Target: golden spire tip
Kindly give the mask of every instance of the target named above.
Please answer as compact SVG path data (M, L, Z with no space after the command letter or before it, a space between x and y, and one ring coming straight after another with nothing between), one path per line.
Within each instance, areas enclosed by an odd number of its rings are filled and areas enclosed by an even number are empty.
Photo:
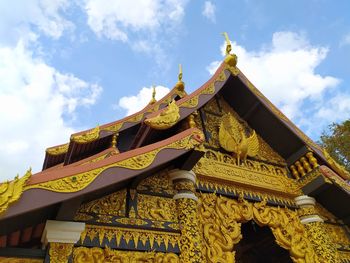
M229 55L232 49L231 42L228 36L227 32L223 32L222 35L224 35L226 42L226 55Z
M156 101L156 97L155 99L156 93L156 89L155 85L152 85L152 98L150 102L150 104L154 104Z
M180 83L182 80L183 73L182 70L182 66L183 65L179 64L179 70L178 79Z
M226 42L226 52L225 63L229 65L231 67L235 68L237 64L237 56L234 54L230 54L232 47L231 42L228 36L227 32L223 32L222 35L224 35Z

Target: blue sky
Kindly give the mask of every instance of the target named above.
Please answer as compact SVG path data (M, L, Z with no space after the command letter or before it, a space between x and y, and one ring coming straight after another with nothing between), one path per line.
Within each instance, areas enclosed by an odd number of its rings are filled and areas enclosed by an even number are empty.
M44 0L10 1L0 0L0 119L1 123L0 136L2 148L0 155L0 179L13 178L17 172L22 174L31 165L36 172L40 170L46 147L67 142L71 133L118 119L143 107L151 97L151 85L157 85L157 97L163 95L176 83L179 63L183 64L184 78L187 92L191 92L207 81L223 57L224 39L220 32L227 31L233 43L233 52L238 55L238 66L253 83L311 137L317 140L321 132L328 124L349 118L350 108L350 2L346 0L336 2L327 0L293 1L255 1L251 0L233 1L147 0L132 1L106 0Z

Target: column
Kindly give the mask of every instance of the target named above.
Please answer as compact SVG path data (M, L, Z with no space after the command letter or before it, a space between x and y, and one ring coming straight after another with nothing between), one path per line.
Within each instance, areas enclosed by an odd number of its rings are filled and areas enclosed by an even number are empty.
M48 246L48 255L45 259L45 263L47 262L56 263L67 263L72 253L74 244L78 242L80 238L81 234L85 228L85 223L48 220L47 220L43 234L41 240L43 246Z
M203 260L201 249L202 243L199 222L197 215L198 211L198 199L195 193L195 188L196 176L193 171L181 170L173 170L169 172L170 178L172 180L174 187L177 192L173 197L176 201L181 232L180 247L180 262L193 263L201 263Z
M308 235L308 237L311 242L320 262L340 262L339 255L337 249L335 245L326 231L323 219L316 213L315 206L316 200L312 197L304 195L295 198L296 205L299 207L298 214L301 222L304 226Z

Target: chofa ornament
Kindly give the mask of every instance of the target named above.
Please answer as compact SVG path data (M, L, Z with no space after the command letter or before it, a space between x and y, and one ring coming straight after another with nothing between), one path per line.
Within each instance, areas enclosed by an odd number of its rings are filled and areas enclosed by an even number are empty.
M162 130L167 129L175 125L178 121L180 119L179 108L177 105L175 100L173 100L168 106L166 110L162 111L161 113L156 116L151 118L147 118L144 122L149 126L153 128L158 130Z
M25 184L32 174L31 172L31 168L30 168L23 177L19 178L18 174L13 181L8 181L1 184L0 185L0 215L6 211L10 204L18 200L21 196L23 192Z

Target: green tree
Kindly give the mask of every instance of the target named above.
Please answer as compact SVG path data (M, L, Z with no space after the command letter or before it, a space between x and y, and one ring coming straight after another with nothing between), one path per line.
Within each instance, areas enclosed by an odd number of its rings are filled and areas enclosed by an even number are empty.
M322 147L324 147L334 160L345 167L350 172L350 119L339 124L335 123L330 125L328 130L323 132L320 139L321 139L320 143Z

